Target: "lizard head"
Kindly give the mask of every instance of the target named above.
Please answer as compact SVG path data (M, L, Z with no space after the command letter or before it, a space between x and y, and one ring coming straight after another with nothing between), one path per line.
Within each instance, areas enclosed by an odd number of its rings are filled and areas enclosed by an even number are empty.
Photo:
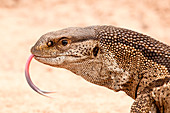
M72 28L68 28L53 32L51 32L47 33L40 37L40 38L37 42L32 48L31 51L34 56L34 58L40 62L51 66L68 69L69 70L78 75L82 75L82 70L90 66L91 68L90 63L96 64L95 63L95 61L97 62L98 60L93 60L95 59L99 59L98 57L99 51L100 53L99 46L96 36L95 38L95 32L94 27L87 27L83 28L73 27Z
M40 37L40 38L32 48L31 51L35 59L42 63L55 67L62 68L64 68L82 77L86 80L92 83L106 87L115 90L113 91L118 91L123 88L122 87L121 85L126 83L129 79L130 78L130 74L121 68L119 66L115 58L115 53L111 51L113 46L110 41L113 41L113 30L116 28L112 27L110 28L106 26L101 27L99 26L92 26L88 27L80 28L82 27L76 27L68 28L57 31L47 33ZM107 31L111 31L108 34Z

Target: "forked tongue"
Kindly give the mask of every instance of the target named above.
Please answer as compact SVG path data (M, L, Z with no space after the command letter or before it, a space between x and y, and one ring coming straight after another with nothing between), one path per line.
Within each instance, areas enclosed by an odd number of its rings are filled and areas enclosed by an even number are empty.
M53 98L47 95L50 93L55 93L53 92L44 91L40 89L36 86L35 86L30 77L29 70L30 63L32 59L34 56L35 55L30 55L30 56L27 61L25 68L25 76L28 83L31 88L38 93L44 96L46 96L51 98Z

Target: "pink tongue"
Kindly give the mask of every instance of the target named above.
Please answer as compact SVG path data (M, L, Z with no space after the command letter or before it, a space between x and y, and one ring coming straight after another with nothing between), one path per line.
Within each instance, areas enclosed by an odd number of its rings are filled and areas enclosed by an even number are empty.
M30 55L30 56L27 61L25 68L25 76L28 83L31 88L38 93L44 96L46 96L50 97L46 94L50 93L54 93L55 92L50 92L41 90L37 87L35 86L30 77L29 70L30 63L32 59L34 56L35 55Z

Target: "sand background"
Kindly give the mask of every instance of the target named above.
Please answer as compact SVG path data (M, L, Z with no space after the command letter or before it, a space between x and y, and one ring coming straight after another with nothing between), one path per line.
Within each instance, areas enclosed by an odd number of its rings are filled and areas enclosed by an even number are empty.
M56 99L51 99L41 96L32 90L27 83L24 74L24 69L26 61L30 54L30 49L39 38L42 35L47 32L57 30L68 27L98 25L113 25L131 29L151 36L170 45L170 0L118 0L45 0L0 0L0 74L0 113L125 113L129 112L133 100L124 93L120 92L116 93L106 88L95 85L88 82L66 70L62 69L52 68L33 60L31 64L30 71L32 79L39 88L52 91L56 91L58 92L54 95Z

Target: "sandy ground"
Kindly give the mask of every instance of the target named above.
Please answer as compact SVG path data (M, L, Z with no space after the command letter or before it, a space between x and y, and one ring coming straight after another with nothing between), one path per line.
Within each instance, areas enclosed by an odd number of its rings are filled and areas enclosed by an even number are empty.
M88 82L66 70L54 68L44 65L34 60L32 62L30 71L32 79L37 86L42 89L56 91L54 95L55 99L51 99L41 96L33 91L27 84L24 74L24 69L26 61L30 54L30 49L42 34L51 31L72 26L107 25L113 25L130 29L147 34L155 38L168 44L170 44L170 0L141 0L143 1L128 0L63 0L0 0L0 53L0 113L125 113L129 112L133 100L124 93L120 92L116 93L106 88L94 85Z

